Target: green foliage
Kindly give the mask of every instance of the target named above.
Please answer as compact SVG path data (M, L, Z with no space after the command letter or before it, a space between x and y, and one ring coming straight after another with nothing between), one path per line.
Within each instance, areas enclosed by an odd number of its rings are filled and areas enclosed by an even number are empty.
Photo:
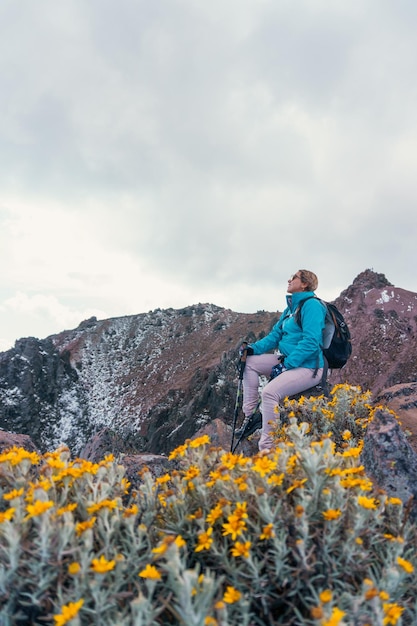
M359 460L364 431L374 412L362 390L342 385L333 389L331 400L316 397L287 403L274 452L249 458L212 447L207 436L186 442L170 454L181 468L157 479L143 470L139 489L131 491L122 467L110 456L95 464L81 459L71 460L65 447L40 457L17 447L0 455L0 623L5 626L32 624L123 626L179 625L184 626L256 626L281 624L314 626L415 624L417 620L415 601L416 529L408 519L402 501L375 490Z

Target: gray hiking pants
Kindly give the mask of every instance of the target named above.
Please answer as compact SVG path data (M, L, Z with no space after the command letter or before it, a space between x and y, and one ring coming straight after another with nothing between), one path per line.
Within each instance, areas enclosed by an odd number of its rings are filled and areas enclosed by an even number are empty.
M306 390L321 382L323 368L317 370L316 376L314 376L315 369L305 368L295 368L285 371L263 387L262 394L261 408L263 425L261 437L259 443L259 450L270 450L273 446L272 431L276 429L279 416L279 405L284 398ZM243 412L247 417L255 410L259 399L259 375L270 377L272 367L278 363L278 357L274 354L264 354L247 356L243 379Z

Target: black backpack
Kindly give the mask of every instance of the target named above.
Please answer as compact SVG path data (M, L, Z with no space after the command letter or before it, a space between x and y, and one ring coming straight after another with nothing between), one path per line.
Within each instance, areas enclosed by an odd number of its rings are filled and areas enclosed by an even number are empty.
M314 296L311 296L301 301L295 313L295 319L301 328L301 310L306 301L312 298L316 298L326 306L326 310L325 327L323 331L323 339L322 348L324 356L330 369L341 369L347 362L352 353L351 336L348 326L343 316L334 304L328 303Z

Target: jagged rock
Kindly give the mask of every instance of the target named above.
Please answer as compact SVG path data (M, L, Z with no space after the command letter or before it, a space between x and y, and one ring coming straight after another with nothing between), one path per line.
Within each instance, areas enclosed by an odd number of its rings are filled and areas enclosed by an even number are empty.
M386 389L375 398L375 403L380 403L386 406L395 412L399 419L402 430L406 433L408 442L417 454L417 382L411 382L413 383L399 384Z
M138 487L143 481L142 473L145 468L147 468L152 476L156 478L171 472L175 469L178 469L178 462L174 460L170 461L167 457L159 455L147 454L143 454L141 455L130 455L122 456L118 462L125 467L125 475L131 484L131 490L137 489Z
M331 382L359 385L364 391L371 390L374 395L396 384L417 381L417 294L392 285L383 274L379 274L370 270L366 270L357 276L353 283L335 301L349 325L352 338L352 356L345 367L338 371L334 370L331 375Z
M141 452L143 448L142 442L142 438L132 433L120 434L108 428L104 428L95 434L87 443L78 456L94 462L98 462L110 453L116 456L123 454L137 454Z
M232 438L232 428L223 421L219 419L215 419L204 427L198 430L194 437L199 437L204 435L208 435L213 446L222 448L225 452L229 452L231 448ZM257 442L259 438L254 434L249 440L247 439L241 442L235 452L238 453L242 453L246 456L252 456L258 452ZM243 421L243 416L241 416L236 426L237 430ZM238 442L235 438L234 443Z
M385 409L378 409L366 431L361 459L367 474L378 487L386 491L388 495L400 498L404 504L410 502L412 516L417 519L417 455L410 446L398 422L391 412Z
M40 453L29 436L26 435L8 432L0 429L0 452L3 452L15 446L23 448L29 452L33 452Z

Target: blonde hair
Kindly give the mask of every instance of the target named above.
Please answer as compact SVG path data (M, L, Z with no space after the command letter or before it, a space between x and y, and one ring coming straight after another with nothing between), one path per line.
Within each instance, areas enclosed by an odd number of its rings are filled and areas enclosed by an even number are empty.
M318 279L316 275L312 272L304 269L299 269L298 272L300 276L302 282L306 284L306 291L314 291L317 289L318 285Z

